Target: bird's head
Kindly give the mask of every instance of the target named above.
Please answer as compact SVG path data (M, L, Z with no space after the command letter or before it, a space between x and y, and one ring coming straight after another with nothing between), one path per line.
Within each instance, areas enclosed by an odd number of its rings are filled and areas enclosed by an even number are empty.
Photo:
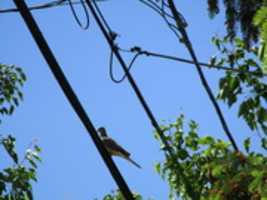
M102 137L107 137L107 135L106 131L104 127L100 127L100 129L99 127L97 131L100 133L101 138Z

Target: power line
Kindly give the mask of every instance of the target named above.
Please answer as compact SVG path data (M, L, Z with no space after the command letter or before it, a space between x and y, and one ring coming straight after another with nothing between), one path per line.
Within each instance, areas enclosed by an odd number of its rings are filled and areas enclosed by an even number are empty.
M134 47L130 49L125 49L119 48L120 51L131 53L138 53L141 55L156 57L162 58L165 59L172 60L189 64L195 64L194 61L187 59L179 57L169 55L155 52L150 51L146 50L143 50L139 47ZM248 71L230 67L219 65L206 63L204 62L199 62L199 65L211 69L216 69L220 70L231 71L235 73L246 73L255 76L267 76L263 74L255 71Z
M114 54L112 50L111 52L110 58L109 69L109 73L110 77L113 82L118 84L124 81L127 76L124 72L124 74L120 79L116 79L114 76L113 71L113 54ZM130 71L138 57L142 54L140 53L136 53L132 59L128 67L127 66L127 71L129 71L130 73Z
M123 193L127 200L134 200L133 196L130 190L119 171L103 144L97 133L95 128L85 111L71 86L65 76L56 59L48 45L38 26L26 5L24 0L13 0L17 7L27 26L40 50L49 66L49 67L68 100L71 105L83 124L86 129L88 133L91 137L106 165L121 191Z
M136 46L129 49L125 49L118 47L117 47L119 51L125 52L128 53L135 54L130 62L129 66L128 66L127 70L130 71L134 64L137 59L138 58L142 55L155 57L184 63L191 64L196 64L191 60L182 58L160 53L144 50L137 46ZM205 62L199 62L199 65L208 69L215 69L219 70L230 71L234 73L238 73L247 74L254 76L267 76L261 73L263 72L252 71L242 70L237 68L233 68L220 65L204 63ZM125 73L120 79L116 79L114 75L113 68L113 51L111 51L109 65L109 75L111 79L113 82L118 84L124 81L126 77Z
M143 3L154 10L162 17L168 26L174 33L176 35L180 42L184 44L188 50L193 62L194 62L202 84L208 95L208 96L212 103L217 115L218 115L220 122L225 133L229 139L235 150L238 151L238 148L232 135L229 129L225 119L221 110L217 102L207 81L200 65L197 58L193 48L186 31L185 29L187 25L186 21L182 14L178 12L173 1L171 0L167 0L168 3L164 2L166 0L161 0L162 4L162 8L161 9L154 1L150 0L138 0ZM173 17L169 17L170 14L166 13L166 12L163 8L166 7L171 11ZM176 26L172 24L172 23L168 21L168 17L175 21Z
M95 1L86 0L86 2L101 31L103 34L111 49L118 60L118 61L122 67L127 78L129 82L140 102L153 126L156 130L163 144L167 150L168 153L167 158L169 155L171 159L172 159L176 166L177 174L179 173L185 184L189 194L191 194L193 190L193 189L187 180L183 173L182 168L176 158L171 148L166 139L164 134L154 116L152 112L144 98L134 79L130 73L117 47L114 43L114 39L109 35L104 25L106 23L102 23L101 19L102 18L98 16L97 12L100 11L99 9L95 10L94 6L97 6ZM192 194L192 199L195 199L194 194ZM100 16L104 17L103 16L102 13Z
M66 2L66 0L62 1L63 0L57 0L51 2L33 6L29 7L29 10L31 10L46 9L61 6L65 6L69 5L69 6L73 5L78 4L82 4L86 2L83 0L76 1L72 2L73 1L67 0L70 2ZM267 76L267 74L261 74L258 72L250 71L246 71L234 68L218 65L214 65L202 62L199 62L199 65L204 67L213 68L221 70L225 70L234 72L239 73L246 73L257 76L260 75ZM158 53L145 50L140 52L140 55L144 55L157 57L169 59L178 61L190 64L194 64L194 61L187 59L177 57ZM143 3L154 10L155 11L162 16L164 14L160 11L160 7L156 5L157 4L151 1L148 2L153 3L153 5L151 5L144 0L139 0ZM87 29L89 26L89 17L87 12L85 13L86 15L86 25L82 26L82 25L74 11L73 15L75 19L79 25L83 29ZM12 8L8 9L0 9L0 14L5 13L18 12L18 8ZM95 0L98 2L104 2L109 0ZM72 11L74 10L72 6ZM122 50L124 49L119 49Z
M229 129L225 119L221 110L217 102L207 81L199 63L196 55L193 48L186 31L185 28L186 27L184 23L185 21L181 14L178 11L175 6L174 2L171 0L166 0L168 1L168 5L175 19L177 27L181 35L183 42L188 50L193 61L195 65L200 78L201 82L207 93L209 98L211 101L219 118L220 121L225 133L228 137L235 151L239 151L238 147Z
M29 10L39 10L52 8L62 6L68 6L69 4L70 3L65 1L67 0L57 0L53 1L46 3L36 5L28 7ZM20 11L16 8L9 8L7 9L0 9L0 14L7 13L19 12ZM86 1L82 0L80 0L72 2L73 5L78 4L84 3ZM102 2L109 1L107 0L97 0L95 1Z
M84 2L81 0L79 1L82 6L83 10L85 14L86 21L84 25L83 25L78 16L74 7L72 0L67 0L69 4L70 9L75 20L81 29L86 30L89 28L90 24L90 17L87 9Z

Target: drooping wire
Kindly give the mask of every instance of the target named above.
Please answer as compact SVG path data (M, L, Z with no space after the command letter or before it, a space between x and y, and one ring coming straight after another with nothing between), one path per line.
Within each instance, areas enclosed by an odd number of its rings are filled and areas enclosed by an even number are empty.
M166 157L170 158L175 164L175 168L178 175L179 173L181 177L185 183L187 192L190 193L194 190L187 180L182 167L176 158L174 154L173 150L170 146L163 131L159 125L155 117L147 103L144 97L136 83L134 79L128 70L124 60L115 45L114 42L110 36L93 5L90 0L86 0L86 2L90 10L100 29L114 54L118 60L122 67L126 75L128 80L136 95L142 106L150 121L152 125L155 129L161 141L166 149L168 153L165 152L166 156ZM197 200L198 199L193 197L196 196L192 194L192 199L193 199Z
M176 36L177 38L181 39L180 35L179 35L177 27L170 22L169 23L169 19L170 19L174 20L173 16L166 12L164 8L165 7L167 7L168 6L164 3L160 4L162 5L156 5L158 4L150 0L138 0L142 3L153 10L160 15L166 24Z
M107 22L100 9L96 2L93 0L92 3L96 10L96 11L100 18L103 23L103 24L108 31L109 35L109 36L114 43L114 41L116 38L117 37L117 33L114 32L111 28ZM109 75L110 77L113 82L118 84L124 81L127 76L125 72L121 79L116 79L113 72L113 58L114 52L115 51L111 50L109 62ZM130 63L128 67L127 66L127 71L129 72L133 65L135 61L138 57L141 54L137 53L133 58ZM117 46L114 48L118 48Z
M102 21L107 29L108 29L109 33L112 33L112 30L107 22L104 17L100 9L95 0L92 0L92 2L94 6Z
M110 77L113 82L118 84L124 81L127 76L127 75L125 72L124 74L120 79L116 79L113 72L113 59L114 61L113 57L114 53L115 52L111 51L109 65L109 73ZM141 53L137 52L132 59L127 69L128 73L129 73L131 69L138 57L139 55L140 57Z
M116 56L124 71L129 81L135 92L141 103L144 108L145 111L152 123L152 124L157 131L160 135L162 141L170 153L172 155L173 155L172 151L168 143L165 138L164 134L155 118L147 104L140 90L137 85L132 76L128 70L128 68L119 52L119 48L114 44L114 40L111 38L109 36L106 29L111 30L111 28L106 28L109 27L109 26L102 13L100 9L95 9L97 5L95 1L86 0L86 2L91 11L101 30L110 46L112 51Z
M136 46L130 49L124 49L120 47L119 49L120 51L129 53L134 54L138 53L142 55L156 57L164 59L176 61L189 64L195 64L194 61L187 59L170 55L150 51L141 49L141 47L138 47ZM241 73L248 74L254 76L258 76L263 74L260 73L255 71L243 70L237 68L233 68L221 65L214 64L202 62L199 62L199 65L203 67L206 67L206 69L214 69L221 70L230 71L234 73Z
M96 129L87 114L85 110L81 104L77 96L72 88L60 66L57 61L53 53L41 32L37 24L28 8L24 0L13 0L25 22L34 39L36 43L44 57L50 69L65 95L71 105L86 129L88 133L91 137L93 141L110 172L124 196L128 200L134 200L133 194L131 192L127 184L123 178L121 174L111 157L97 133Z
M80 0L80 3L84 11L86 20L85 24L83 25L81 21L78 16L73 4L72 0L67 0L69 4L69 6L71 10L73 16L75 20L81 29L86 30L89 28L90 24L90 18L89 13L87 9L84 1L82 0Z
M224 131L231 143L235 151L239 151L238 147L231 132L225 119L222 111L219 105L216 100L215 96L214 96L212 91L204 74L198 61L197 57L187 33L186 28L186 22L184 18L181 13L177 10L173 0L167 0L167 4L172 14L175 19L176 25L178 29L181 36L180 41L182 38L182 40L190 55L196 67L196 69L200 78L201 83L207 93L208 97L212 103L212 104L219 119L221 124Z

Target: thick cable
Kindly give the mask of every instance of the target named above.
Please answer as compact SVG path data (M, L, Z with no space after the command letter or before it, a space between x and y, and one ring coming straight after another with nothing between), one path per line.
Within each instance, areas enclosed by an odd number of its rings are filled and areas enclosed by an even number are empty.
M91 137L100 154L109 170L112 176L116 182L121 191L127 200L134 200L133 196L127 185L115 164L111 158L109 153L108 153L99 137L95 128L85 111L71 86L65 76L56 59L48 45L38 26L24 1L25 0L13 0L25 22L35 41L49 66L49 67L52 72L65 95L76 113L86 129L88 133Z
M156 130L160 135L163 139L163 142L169 150L167 150L171 152L170 148L164 137L164 135L157 122L149 107L139 89L135 81L132 76L128 70L127 66L124 61L117 48L113 41L109 36L109 35L97 14L90 0L86 0L87 4L93 15L98 25L107 41L110 46L111 49L121 65L133 89L141 103L150 120L152 125L154 126Z
M179 30L185 45L186 46L195 65L200 78L201 82L207 93L209 98L211 101L213 105L218 116L224 131L231 143L235 151L239 151L238 147L229 129L225 119L221 110L216 100L202 70L195 53L186 31L185 29L184 22L184 18L181 18L182 15L178 12L173 1L171 0L167 0L171 11L173 15L176 20L176 24Z
M188 25L187 24L184 18L177 10L172 0L167 0L169 4L165 4L165 6L168 5L168 6L171 11L176 23L177 29L181 35L180 35L174 30L172 25L165 16L160 14L169 27L179 39L181 41L184 43L188 50L197 69L201 82L205 89L208 95L208 96L212 103L218 116L224 131L236 151L238 151L238 148L231 133L225 120L222 112L210 88L198 61L194 51L192 47L192 45L184 28ZM143 3L146 1L142 0L138 0ZM164 14L164 11L161 12Z
M105 28L93 5L90 0L86 0L86 2L100 29L108 43L111 49L121 65L125 73L130 84L134 91L142 106L150 121L152 125L155 129L158 134L160 139L164 146L164 147L168 153L167 156L168 157L173 161L176 166L177 174L179 173L184 182L186 186L186 189L189 193L193 191L192 187L188 182L184 174L183 173L182 168L176 158L172 149L168 143L166 137L160 127L153 114L143 96L134 79L130 73L127 69L127 66L124 61L118 49L114 43L114 40L109 36L108 32ZM192 199L197 200L196 198L192 198ZM192 196L194 196L193 193Z
M65 6L70 5L65 1L67 0L56 0L46 3L30 6L28 7L30 11L31 10L39 10L52 8L60 6ZM9 13L18 12L20 11L16 8L9 8L7 9L0 9L0 14ZM85 2L84 0L80 0L78 1L72 2L73 5L77 4L81 4L81 1ZM109 0L96 0L99 2L104 2Z

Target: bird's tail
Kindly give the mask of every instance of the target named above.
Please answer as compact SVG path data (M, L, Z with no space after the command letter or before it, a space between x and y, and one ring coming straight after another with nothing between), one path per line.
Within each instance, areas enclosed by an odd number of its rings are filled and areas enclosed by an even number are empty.
M135 161L128 157L129 158L125 158L137 167L141 169L141 166L135 162Z

